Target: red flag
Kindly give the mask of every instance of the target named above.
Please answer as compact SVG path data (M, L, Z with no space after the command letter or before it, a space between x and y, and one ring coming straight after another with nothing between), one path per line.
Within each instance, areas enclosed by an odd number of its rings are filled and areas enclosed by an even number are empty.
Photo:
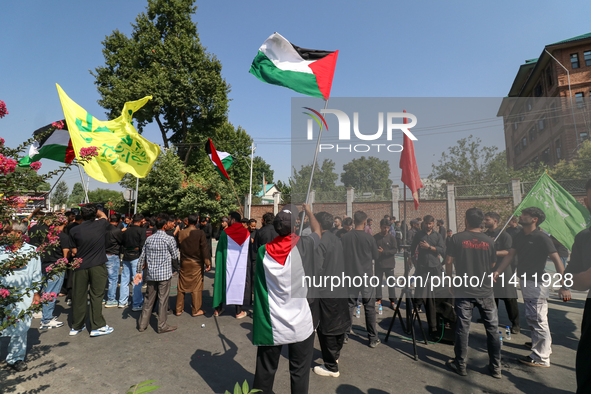
M404 135L403 150L401 155L399 167L402 171L402 175L401 180L411 191L414 201L416 211L418 209L419 203L418 189L423 188L415 158L414 147L413 141L405 134ZM403 118L403 124L408 124L407 118Z

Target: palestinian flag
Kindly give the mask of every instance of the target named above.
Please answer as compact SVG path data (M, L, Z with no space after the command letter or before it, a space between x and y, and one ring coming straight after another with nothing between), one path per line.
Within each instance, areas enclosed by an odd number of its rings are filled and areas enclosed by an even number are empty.
M292 44L278 33L274 33L263 43L251 65L250 72L260 80L270 84L283 86L305 95L327 99L329 98L338 55L338 51L331 51L307 49L296 46Z
M287 344L304 341L314 332L312 316L306 295L307 289L299 280L305 276L301 255L297 246L299 239L297 235L291 234L284 237L278 237L271 242L259 248L256 265L254 285L253 324L253 345L266 346Z
M227 171L231 166L233 162L233 158L229 153L225 152L217 151L214 146L210 138L209 139L205 146L206 152L215 166L220 175L228 179L229 177Z
M45 126L33 132L33 136L38 137L29 150L28 155L24 157L19 161L18 165L22 167L30 166L30 164L44 158L64 163L71 163L75 156L70 136L65 120L62 120ZM58 128L48 134L48 130L58 125L63 127L60 129Z
M213 307L216 308L221 304L232 305L243 305L246 285L247 265L247 261L249 254L250 232L240 223L234 223L223 231L218 242L215 259L215 279L214 284Z

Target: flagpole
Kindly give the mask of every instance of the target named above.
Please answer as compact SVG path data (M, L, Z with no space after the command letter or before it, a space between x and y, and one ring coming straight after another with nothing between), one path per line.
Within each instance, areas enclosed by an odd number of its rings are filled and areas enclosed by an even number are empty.
M313 178L320 144L323 128L321 123L314 157L308 188L305 201L306 205L308 204ZM305 218L305 213L304 211L301 221L300 227L299 236L301 236L303 230ZM324 109L326 111L328 103L328 99L326 99Z
M251 210L252 202L252 192L253 172L253 166L254 146L254 140L251 144L251 154L250 175L250 186L249 190L248 211L248 217L251 218L252 216L252 208ZM263 192L263 196L265 192L265 190L264 189Z
M88 193L85 182L83 178L83 175L81 167L79 163L77 163L77 165L79 169L80 176L82 181L83 188L85 193L85 202L88 203L89 201L88 197Z
M496 242L499 237L503 232L507 226L508 224L514 216L514 214L511 215L511 216L505 224L499 233L495 238L494 241Z
M242 215L244 214L244 210L242 208L242 203L241 205L240 200L231 180L231 179L228 178L228 180L234 192L237 199L239 205L239 209L242 213Z
M139 185L139 177L136 177L136 186L135 201L134 212L134 216L137 212L138 197Z

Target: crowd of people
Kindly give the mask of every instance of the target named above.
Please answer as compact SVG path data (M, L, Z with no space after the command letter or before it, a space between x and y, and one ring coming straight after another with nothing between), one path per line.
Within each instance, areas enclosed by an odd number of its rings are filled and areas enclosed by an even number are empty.
M223 314L225 305L235 305L235 318L243 319L252 303L254 344L258 346L254 388L271 393L282 346L288 344L292 393L306 393L308 389L315 333L318 337L324 363L312 369L319 376L339 377L339 356L352 331L355 316L363 306L368 346L374 348L379 345L376 308L382 309L383 287L387 287L389 306L394 310L396 302L396 287L382 284L395 277L396 257L405 249L414 278L426 279L421 286L414 282L414 299L425 309L429 336L434 340L440 339L441 321L437 306L444 299L453 304L454 349L455 357L446 363L458 375L467 376L468 342L473 309L477 308L486 331L490 374L501 379L501 351L498 308L499 301L504 301L513 334L521 331L516 283L510 284L509 279L517 272L524 301L525 319L531 334L530 353L518 360L531 367L549 367L552 341L548 319L549 288L539 280L549 258L560 276L558 296L566 302L571 298L570 287L580 290L591 289L591 265L588 261L589 229L576 236L567 270L567 259L557 251L557 241L538 227L545 221L545 213L540 208L528 207L503 230L499 213L470 208L465 213L465 230L453 235L443 222L430 215L410 220L410 227L388 215L379 220L379 232L373 233L373 220L360 210L351 217L339 218L327 212L312 213L304 203L302 212L293 204L285 205L277 215L266 213L259 228L256 219L245 219L237 212L230 212L214 230L209 217L192 214L183 219L164 214L146 217L136 214L123 220L119 214L106 215L92 204L81 206L80 216L67 212L68 223L61 225L58 247L27 266L20 275L30 282L45 272L43 268L62 258L79 258L83 261L77 269L47 280L43 292L59 292L71 304L72 324L69 335L76 336L90 327L90 337L112 334L114 330L105 320L102 308L128 308L139 313L137 326L140 332L147 330L153 310L157 310L157 333L173 332L178 326L168 324L168 314L181 315L185 310L185 295L190 294L190 315L197 317L206 314L202 301L204 276L215 264L214 317ZM2 333L10 337L8 364L18 371L25 370L26 332L30 326L30 320L18 324L15 329ZM588 358L581 355L591 344L591 307L586 304L577 367L578 386L590 389L591 380L579 370L589 365ZM433 290L433 277L489 277L494 280L445 286L446 295ZM316 278L377 277L379 285L353 282L342 286L316 285ZM40 330L59 328L64 325L54 314L55 300L43 307ZM4 231L37 234L46 226L41 216L33 227L17 221ZM176 301L171 309L169 297L173 275L178 275L178 291ZM24 252L42 243L44 239L38 236L17 247ZM312 282L285 280L288 269L292 275L313 277ZM587 206L591 211L591 179L587 184ZM212 252L212 239L220 240L214 256ZM32 299L24 299L22 307Z

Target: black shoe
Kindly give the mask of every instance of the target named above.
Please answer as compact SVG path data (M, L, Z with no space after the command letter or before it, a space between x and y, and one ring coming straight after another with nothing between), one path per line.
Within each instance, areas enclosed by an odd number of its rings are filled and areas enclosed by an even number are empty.
M344 339L344 344L347 344L348 342L348 336L346 333Z
M379 338L378 338L374 340L370 340L369 346L370 348L374 348L378 346L381 342Z
M528 356L525 356L520 358L517 360L523 364L534 367L541 367L548 368L550 367L549 363L547 364L540 361L537 361Z
M513 325L515 326L512 326L510 330L512 334L520 334L520 326Z
M495 370L493 366L489 364L488 368L490 373L493 378L500 379L502 378L501 370Z
M27 364L22 360L17 360L15 363L11 364L9 362L8 366L18 372L22 372L27 370L28 368Z
M446 364L448 367L450 369L458 374L458 375L463 376L467 376L467 371L464 369L460 369L460 368L455 361L456 360L451 359L446 362Z

